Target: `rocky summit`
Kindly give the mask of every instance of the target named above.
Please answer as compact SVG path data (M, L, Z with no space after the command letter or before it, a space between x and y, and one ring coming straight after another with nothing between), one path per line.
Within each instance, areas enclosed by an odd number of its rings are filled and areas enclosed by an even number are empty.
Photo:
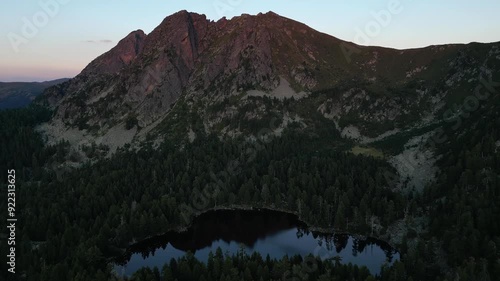
M303 24L270 12L256 15L243 15L230 19L210 20L204 15L182 11L167 17L149 35L140 30L132 32L108 52L95 59L74 79L45 91L43 100L56 110L51 122L40 127L50 140L67 139L76 147L80 144L95 142L111 147L111 151L128 143L138 144L146 140L160 140L166 137L174 137L181 141L193 140L199 132L218 134L221 138L255 134L258 128L270 128L276 135L289 126L315 131L320 128L339 135L341 139L366 144L382 140L390 136L439 123L454 104L470 95L485 81L492 81L492 73L500 68L500 43L432 46L418 49L400 50L378 47L359 46L317 31Z

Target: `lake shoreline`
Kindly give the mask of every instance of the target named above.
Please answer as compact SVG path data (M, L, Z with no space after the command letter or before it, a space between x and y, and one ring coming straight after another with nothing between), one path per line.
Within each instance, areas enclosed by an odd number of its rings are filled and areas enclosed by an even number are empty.
M395 246L386 239L382 237L376 237L369 235L356 233L356 231L351 231L339 230L332 227L331 228L327 227L315 226L302 219L298 213L285 209L267 206L234 205L229 206L220 206L197 212L192 216L189 225L174 227L164 232L146 237L146 238L131 243L125 248L119 248L122 252L120 256L111 259L115 262L119 259L134 253L131 249L137 247L141 244L151 240L156 239L171 233L181 234L186 232L192 227L194 222L202 216L212 212L223 211L259 211L278 212L284 214L295 216L298 222L303 225L306 230L314 234L327 235L337 234L340 235L350 235L362 241L373 239L384 243L393 249L399 252Z

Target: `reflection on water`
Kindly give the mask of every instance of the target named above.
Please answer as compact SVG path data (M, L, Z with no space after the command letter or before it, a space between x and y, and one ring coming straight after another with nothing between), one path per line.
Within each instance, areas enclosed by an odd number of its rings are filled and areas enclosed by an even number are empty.
M188 231L182 233L170 232L164 235L143 241L132 246L127 253L118 262L123 266L117 267L117 271L129 276L142 267L156 267L161 268L173 258L181 258L187 251L192 252L197 259L206 262L210 251L214 252L219 246L224 253L234 254L242 250L249 254L257 252L266 257L279 259L286 255L290 256L297 255L305 256L311 254L326 259L335 257L340 258L342 263L349 263L366 266L374 274L378 274L383 263L391 263L399 258L399 254L387 244L374 239L357 239L349 235L341 234L334 234L326 235L309 232L304 224L298 221L296 216L280 212L266 210L236 211L221 210L207 213L196 218Z

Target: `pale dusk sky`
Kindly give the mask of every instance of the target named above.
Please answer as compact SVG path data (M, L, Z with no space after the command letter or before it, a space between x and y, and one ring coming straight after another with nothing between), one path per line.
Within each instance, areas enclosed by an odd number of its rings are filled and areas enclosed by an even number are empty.
M272 11L281 15L304 23L319 31L327 33L338 38L364 45L374 45L402 49L449 43L494 42L500 41L500 0L484 0L472 1L468 0L440 1L420 0L359 0L317 1L295 0L282 1L244 0L173 1L161 0L140 1L124 0L28 0L24 1L2 1L0 14L0 81L41 81L75 76L93 59L112 48L121 39L133 30L142 29L148 34L167 16L182 9L207 15L210 20L217 20L224 16L230 18L244 13L251 14Z

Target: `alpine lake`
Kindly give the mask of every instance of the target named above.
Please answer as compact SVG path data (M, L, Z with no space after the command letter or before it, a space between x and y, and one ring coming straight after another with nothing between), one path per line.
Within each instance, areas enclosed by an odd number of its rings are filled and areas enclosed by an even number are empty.
M379 274L383 265L390 265L395 261L400 259L399 253L386 243L372 238L343 234L332 233L328 234L309 231L307 225L299 220L295 215L283 212L260 209L252 210L219 210L206 212L194 219L190 227L184 232L170 232L137 243L131 246L115 265L115 273L124 276L130 276L142 267L147 267L160 269L172 259L183 257L189 253L199 260L206 263L210 252L215 253L219 247L223 254L235 255L243 251L248 254L259 253L263 258L280 259L286 256L291 257L297 255L304 257L311 255L319 257L323 260L330 259L343 264L351 264L367 267L372 274Z

